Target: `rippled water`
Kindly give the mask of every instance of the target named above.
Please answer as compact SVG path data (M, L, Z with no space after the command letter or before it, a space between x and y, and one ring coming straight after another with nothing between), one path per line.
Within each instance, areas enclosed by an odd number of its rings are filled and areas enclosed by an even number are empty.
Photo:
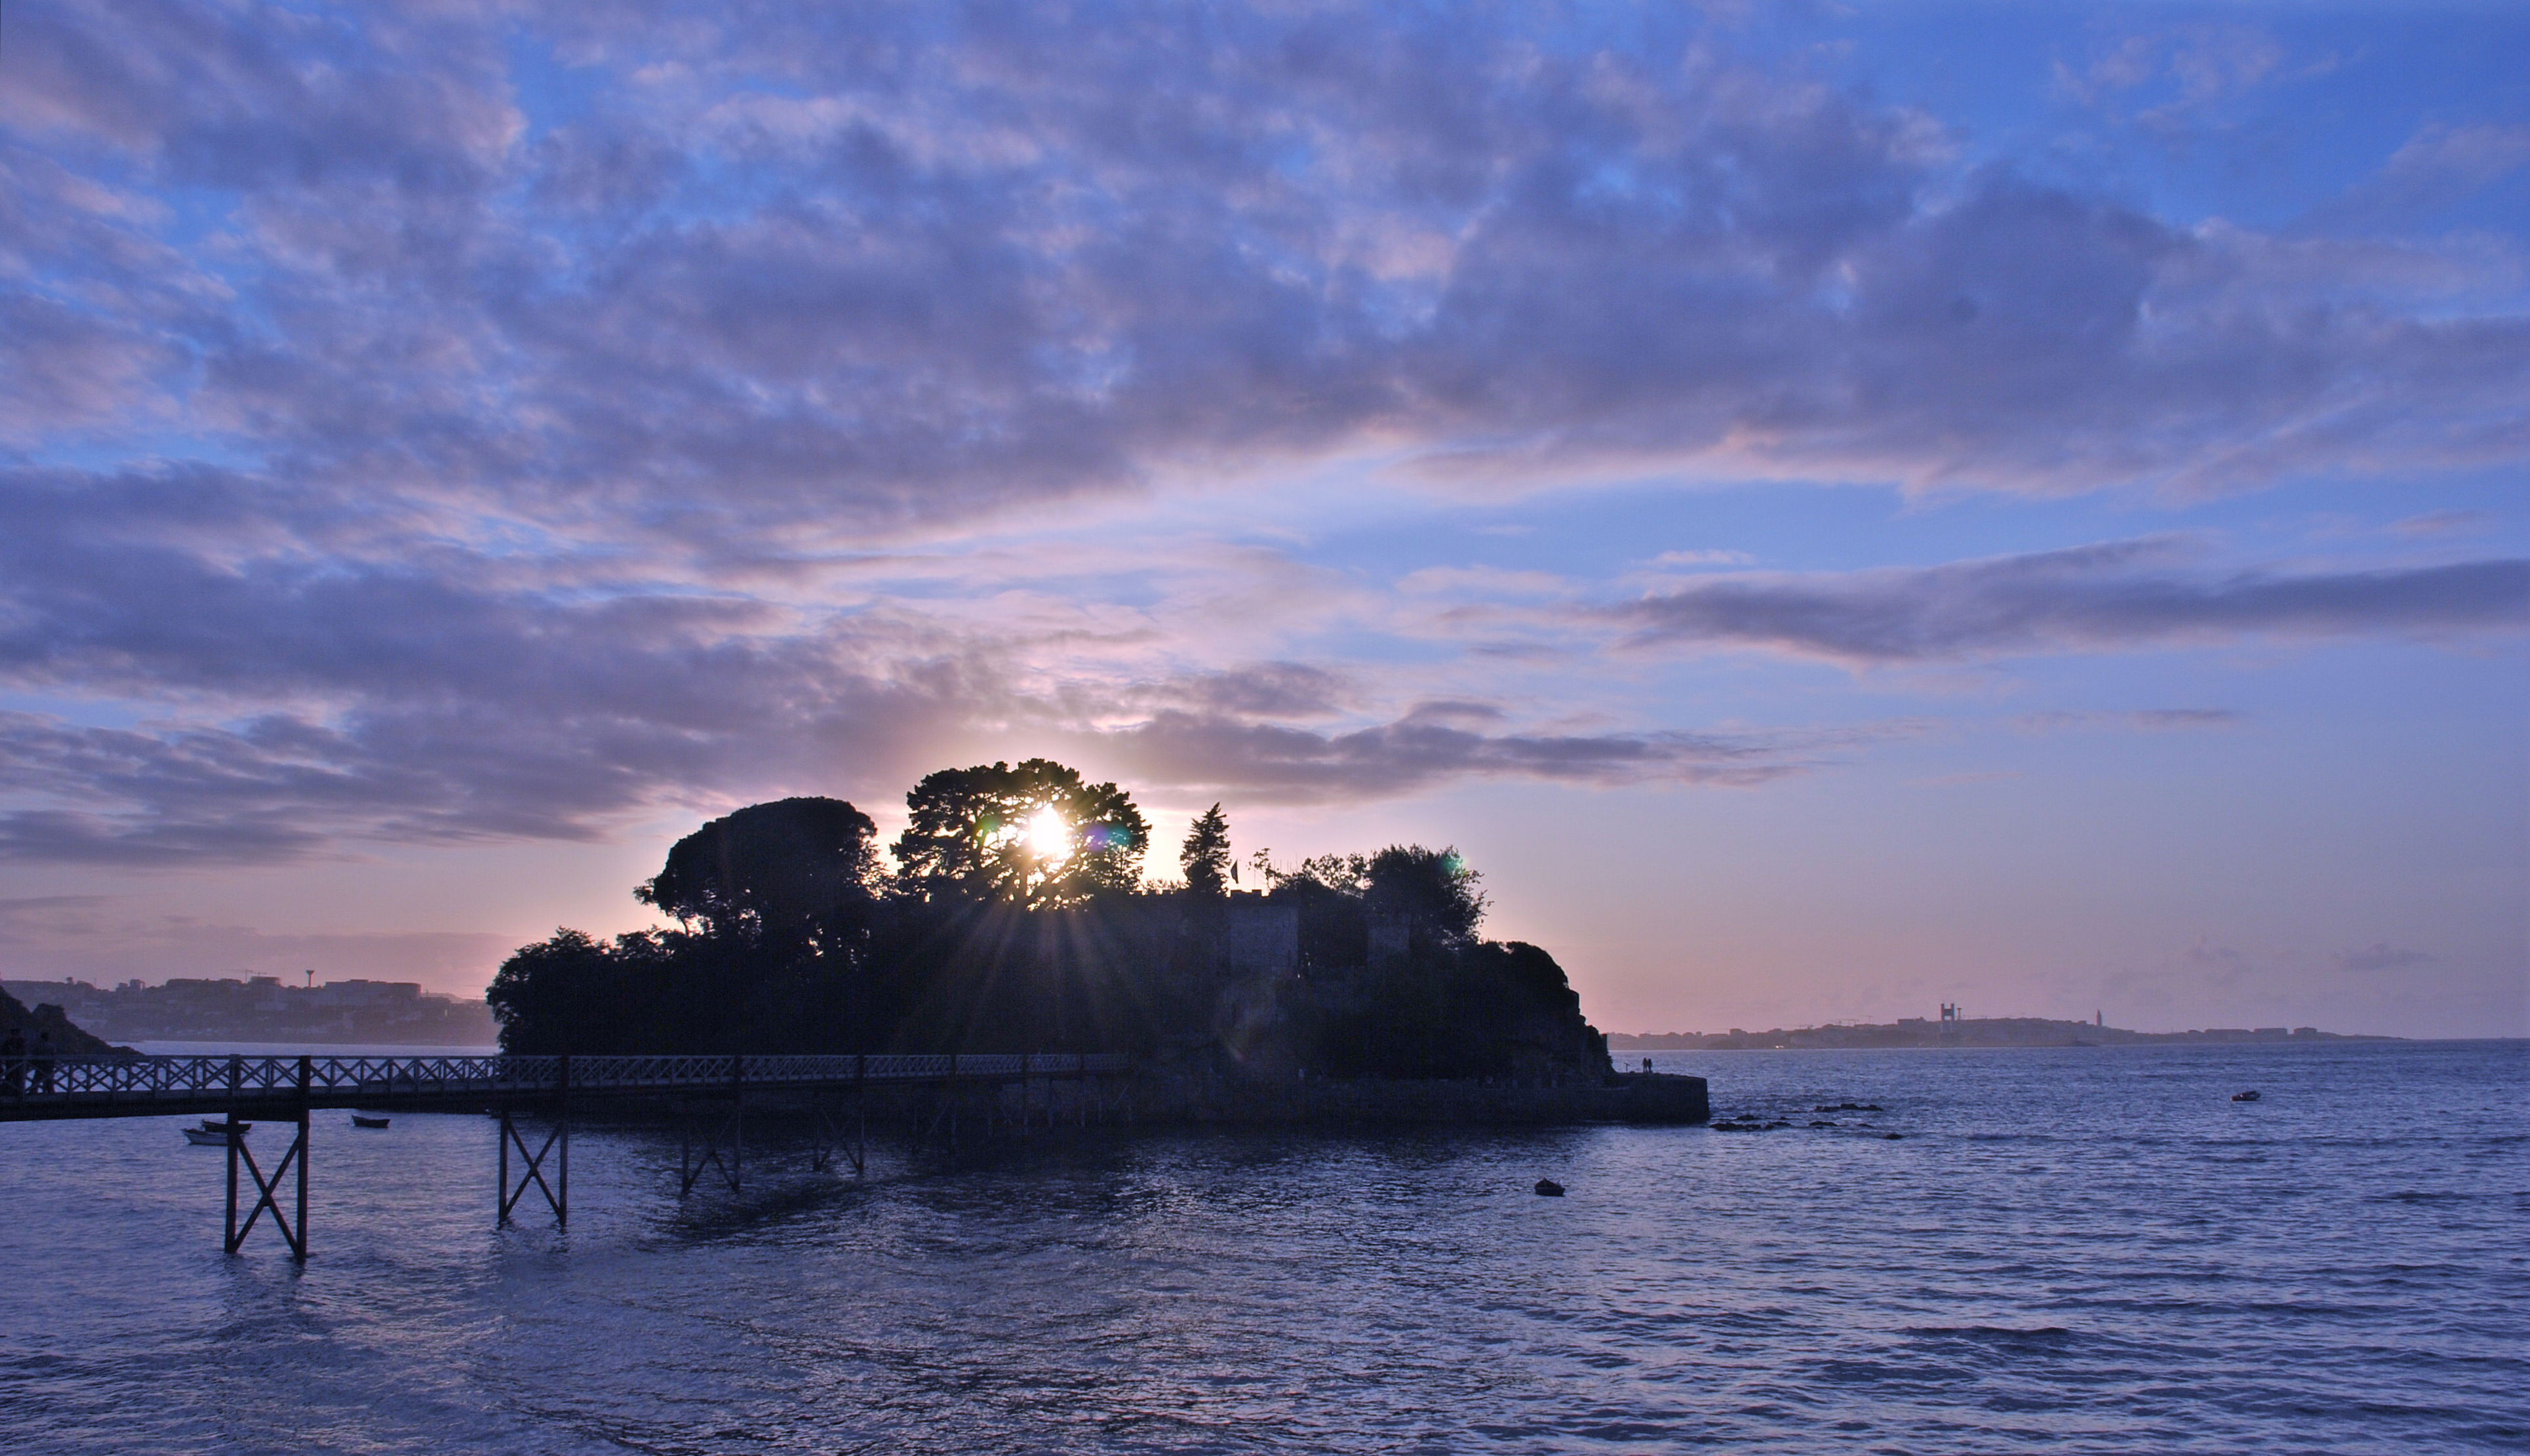
M653 1129L583 1129L575 1137L573 1228L490 1228L493 1134L483 1118L400 1116L386 1134L319 1116L311 1214L315 1259L297 1270L274 1239L220 1255L220 1153L183 1147L174 1118L0 1127L0 1447L13 1451L645 1452L1774 1449L2161 1451L2520 1450L2530 1446L2530 1134L2523 1043L1996 1052L1718 1053L1658 1059L1712 1077L1717 1109L1847 1123L1762 1133L1607 1128L1517 1134L1225 1135L1095 1131L914 1157L885 1148L862 1180L810 1174L799 1155L770 1149L745 1194L674 1198L675 1144ZM1882 1114L1811 1112L1843 1101L1882 1104ZM1541 1174L1570 1187L1563 1201L1529 1193Z

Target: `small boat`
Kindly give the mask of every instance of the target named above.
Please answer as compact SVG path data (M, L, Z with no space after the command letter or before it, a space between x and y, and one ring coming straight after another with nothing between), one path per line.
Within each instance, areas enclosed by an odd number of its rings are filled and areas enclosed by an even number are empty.
M2230 1100L2236 1103L2254 1103L2261 1100L2261 1094L2255 1090L2248 1090L2234 1094Z
M1534 1191L1537 1196L1558 1198L1566 1196L1566 1190L1563 1185L1551 1179L1542 1178L1535 1184Z
M224 1147L228 1145L230 1138L228 1133L201 1127L188 1127L183 1130L189 1143L193 1146Z
M199 1124L201 1130L215 1134L222 1134L231 1130L244 1134L251 1131L253 1123L240 1121L225 1121L213 1118L203 1118Z
M388 1128L391 1120L389 1116L364 1114L354 1112L351 1116L351 1123L355 1128L384 1129Z

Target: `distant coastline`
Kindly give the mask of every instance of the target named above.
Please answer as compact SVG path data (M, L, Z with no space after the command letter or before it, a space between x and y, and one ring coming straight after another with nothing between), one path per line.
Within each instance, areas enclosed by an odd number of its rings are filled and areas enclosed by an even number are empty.
M2232 1044L2399 1041L2394 1037L2325 1032L2312 1027L2222 1028L2154 1033L2108 1027L2102 1023L2025 1017L1968 1018L1948 1022L1927 1018L1905 1018L1893 1023L1819 1026L1754 1031L1734 1028L1726 1032L1608 1033L1610 1052L1937 1048L1951 1047L2020 1048L2169 1044Z
M111 1042L254 1043L335 1047L409 1045L446 1048L490 1045L498 1039L492 1014L485 1002L425 992L418 984L351 979L302 988L274 976L246 973L223 978L172 978L157 987L130 981L106 990L80 981L0 981L0 990L31 1009L51 1005L86 1031Z

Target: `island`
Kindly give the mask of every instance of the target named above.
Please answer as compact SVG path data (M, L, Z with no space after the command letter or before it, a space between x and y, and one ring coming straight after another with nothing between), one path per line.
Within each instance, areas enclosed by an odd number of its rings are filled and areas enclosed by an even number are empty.
M520 1053L1127 1052L1144 1072L1139 1104L1155 1116L1205 1121L1698 1122L1708 1115L1702 1078L1613 1071L1605 1036L1588 1022L1561 965L1538 945L1483 940L1480 877L1453 848L1403 844L1279 865L1264 851L1235 862L1221 805L1197 818L1178 856L1179 878L1145 880L1149 825L1128 792L1044 758L934 772L907 795L908 827L881 857L874 821L847 801L810 795L752 805L710 821L672 845L659 872L632 891L676 925L603 940L567 928L511 955L487 992L504 1051Z

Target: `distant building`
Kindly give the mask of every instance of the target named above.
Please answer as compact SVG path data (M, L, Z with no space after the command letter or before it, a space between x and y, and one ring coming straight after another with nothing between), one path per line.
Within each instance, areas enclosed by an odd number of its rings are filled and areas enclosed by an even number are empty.
M131 979L104 991L82 982L0 982L24 1003L59 1005L75 1024L110 1041L248 1041L337 1044L490 1045L498 1031L483 1001L426 993L418 983L392 983L356 978L305 988L292 987L276 976L242 973L231 977L175 977L154 988Z

